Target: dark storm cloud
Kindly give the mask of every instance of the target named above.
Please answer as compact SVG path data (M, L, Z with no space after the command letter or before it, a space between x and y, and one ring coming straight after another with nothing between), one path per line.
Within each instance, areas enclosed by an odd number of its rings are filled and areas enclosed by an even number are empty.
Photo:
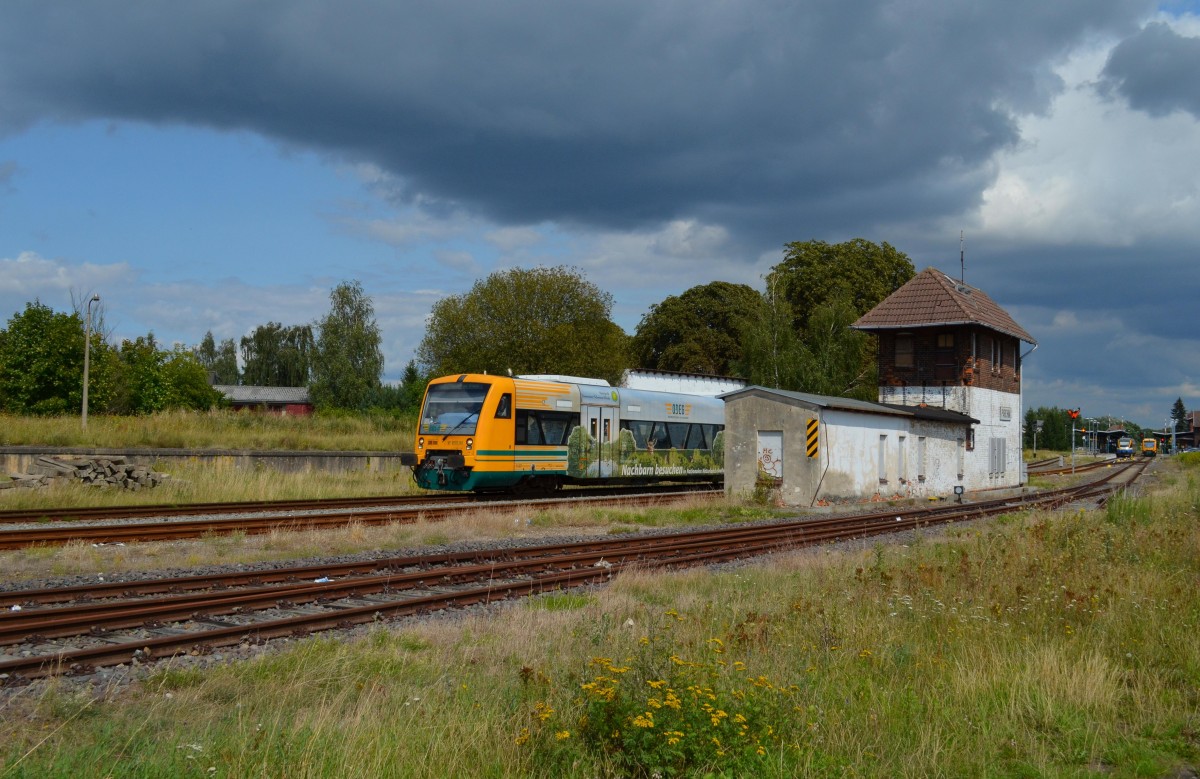
M959 212L977 203L992 154L1018 141L1012 110L1040 110L1060 86L1049 65L1084 35L1097 31L1122 33L1150 4L1141 0L1017 0L994 3L667 0L598 0L594 2L330 2L78 3L5 2L0 14L0 128L19 129L35 121L109 118L244 129L351 159L375 162L404 180L409 192L459 202L501 221L531 223L549 219L623 228L683 216L704 218L776 245L783 225L786 237Z
M1101 86L1109 93L1116 93L1125 98L1131 107L1158 116L1183 109L1200 119L1200 38L1181 36L1163 23L1152 23L1114 48L1104 68Z

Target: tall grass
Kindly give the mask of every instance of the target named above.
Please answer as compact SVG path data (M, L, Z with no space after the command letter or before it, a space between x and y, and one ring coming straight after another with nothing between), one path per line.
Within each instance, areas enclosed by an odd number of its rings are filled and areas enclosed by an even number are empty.
M0 733L0 776L416 776L759 776L884 777L1183 776L1200 765L1200 510L1200 472L1194 464L1161 480L1170 483L1151 498L1120 497L1101 511L1019 516L857 553L804 549L732 570L624 574L592 597L508 606L502 620L480 615L375 627L359 641L314 637L255 660L204 670L179 666L159 671L144 686L109 699L65 684L6 698Z
M90 416L85 431L77 417L37 417L0 415L0 446L28 445L73 447L132 448L271 449L296 450L390 451L411 446L415 428L413 420L384 414L289 416L223 411L206 412L167 412L144 416Z

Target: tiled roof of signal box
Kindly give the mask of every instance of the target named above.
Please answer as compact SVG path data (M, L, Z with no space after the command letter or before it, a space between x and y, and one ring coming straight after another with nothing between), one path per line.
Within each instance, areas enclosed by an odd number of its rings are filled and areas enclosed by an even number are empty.
M857 320L851 327L862 330L888 330L904 328L969 324L980 325L1017 338L1031 344L1038 343L1032 336L1013 320L1011 316L980 290L955 280L933 267L929 267L919 273L866 314Z

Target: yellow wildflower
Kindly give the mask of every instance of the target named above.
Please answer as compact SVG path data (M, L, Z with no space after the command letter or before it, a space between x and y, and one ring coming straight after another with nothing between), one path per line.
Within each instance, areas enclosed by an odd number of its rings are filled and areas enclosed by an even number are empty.
M570 738L571 734L569 730L564 730L556 733L556 739L561 741Z
M645 714L639 715L633 719L632 724L635 726L645 728L652 728L656 725L653 720L653 716L651 712L646 712Z

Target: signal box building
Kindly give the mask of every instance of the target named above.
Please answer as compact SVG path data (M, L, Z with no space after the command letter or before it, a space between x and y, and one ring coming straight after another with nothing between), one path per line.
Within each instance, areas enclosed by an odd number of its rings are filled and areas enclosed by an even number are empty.
M1022 484L1021 431L1023 343L1036 349L1036 342L1009 314L978 289L962 283L931 267L922 271L851 326L878 336L879 401L902 406L933 407L964 414L980 421L969 431L965 444L967 454L964 476L967 489L1012 487Z
M958 487L965 492L1019 487L1024 481L1021 453L1021 344L1037 345L1034 339L984 293L928 267L852 325L878 337L879 403L754 387L726 392L725 473L726 493L740 497L765 484L771 486L784 504L798 506L868 499L918 498L953 495Z

